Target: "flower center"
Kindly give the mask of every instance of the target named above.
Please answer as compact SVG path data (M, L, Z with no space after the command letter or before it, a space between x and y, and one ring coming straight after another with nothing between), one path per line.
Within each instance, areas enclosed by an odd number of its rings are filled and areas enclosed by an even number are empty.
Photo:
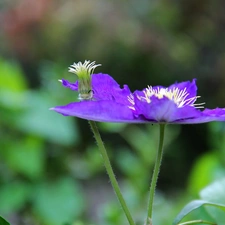
M91 74L93 74L95 68L101 65L102 64L99 64L95 65L95 61L93 62L92 62L85 60L86 61L82 64L81 62L75 63L69 67L69 72L75 73L77 75L79 83L78 84L79 99L82 100L87 100L92 99L93 95L93 93L91 85Z
M181 108L185 106L191 106L197 108L204 108L202 105L206 103L200 103L196 104L195 102L200 96L189 97L188 98L189 94L185 88L181 90L179 88L175 88L175 87L171 89L166 88L162 88L158 87L155 89L151 86L149 86L144 91L143 90L144 96L139 96L140 101L141 100L145 100L148 103L152 102L151 101L151 97L154 96L158 98L159 99L166 97L174 102L178 107L179 108Z
M195 101L201 96L196 96L188 98L189 94L185 88L182 90L179 89L174 87L173 89L165 88L159 88L161 87L153 88L152 86L148 86L143 92L144 96L142 96L138 95L137 98L142 101L144 101L148 103L151 103L151 97L154 96L158 98L159 99L161 99L165 97L169 99L174 102L177 106L179 108L181 108L185 106L191 106L197 108L204 108L204 106L202 106L206 103L195 103ZM132 104L128 107L131 108L133 110L135 110L135 102L134 97L132 94L128 96L128 101Z

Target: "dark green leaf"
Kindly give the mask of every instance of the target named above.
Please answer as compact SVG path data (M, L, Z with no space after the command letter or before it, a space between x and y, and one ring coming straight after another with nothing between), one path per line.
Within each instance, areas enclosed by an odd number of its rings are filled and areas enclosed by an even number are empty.
M10 225L5 219L0 216L0 225Z

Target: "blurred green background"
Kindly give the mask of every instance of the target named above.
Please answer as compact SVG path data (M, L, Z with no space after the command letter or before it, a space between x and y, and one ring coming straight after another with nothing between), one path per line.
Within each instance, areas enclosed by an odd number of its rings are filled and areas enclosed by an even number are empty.
M47 109L56 105L63 105L77 100L77 95L70 90L62 87L58 80L64 78L74 82L77 78L67 71L68 66L75 62L89 60L102 64L95 72L107 73L114 77L121 85L128 84L132 90L142 89L148 85L159 85L167 86L177 81L191 80L197 77L198 93L202 98L198 101L205 102L207 108L225 107L225 0L117 0L111 1L95 0L0 0L0 214L14 225L94 225L101 224L108 225L127 224L126 220L113 192L87 121L70 117L65 117ZM188 201L199 197L200 190L214 181L225 177L225 124L215 122L210 124L190 125L171 125L167 127L164 158L157 188L154 216L156 224L170 225L174 217ZM137 125L98 123L104 141L107 147L113 166L126 200L138 224L144 224L147 203L147 196L158 140L158 125ZM204 217L206 212L199 212Z

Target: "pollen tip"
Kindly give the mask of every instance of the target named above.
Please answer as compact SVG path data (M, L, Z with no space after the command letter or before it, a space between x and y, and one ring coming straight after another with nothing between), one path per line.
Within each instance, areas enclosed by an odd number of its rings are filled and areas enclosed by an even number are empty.
M58 81L62 83L62 80L59 79Z

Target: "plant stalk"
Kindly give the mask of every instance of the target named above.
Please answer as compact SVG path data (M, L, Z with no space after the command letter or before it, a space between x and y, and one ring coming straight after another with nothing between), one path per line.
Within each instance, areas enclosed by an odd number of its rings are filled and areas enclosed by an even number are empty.
M160 170L161 163L162 161L163 151L163 147L165 128L166 124L159 124L159 144L156 159L154 167L154 169L151 182L149 195L148 212L147 216L146 225L152 225L152 215L154 198L157 181Z
M102 140L96 124L94 121L89 121L90 126L95 138L101 154L104 162L105 167L110 179L112 185L118 199L125 214L130 225L135 225L134 221L127 206L119 187L119 186L112 168L108 155L106 149Z

